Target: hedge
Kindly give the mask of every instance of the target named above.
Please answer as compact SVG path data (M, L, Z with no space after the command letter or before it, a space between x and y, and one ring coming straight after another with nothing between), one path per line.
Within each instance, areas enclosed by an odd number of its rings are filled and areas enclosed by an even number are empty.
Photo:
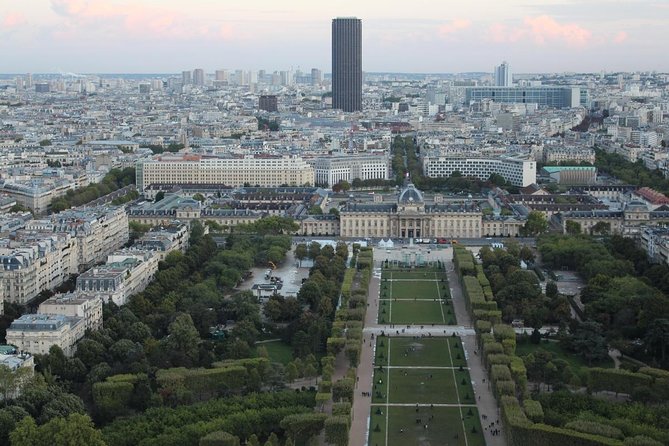
M610 391L618 393L627 393L636 387L641 386L645 386L650 387L653 380L651 376L640 373L635 373L621 369L613 369L591 368L587 370L588 380L588 389L591 391Z
M240 446L240 441L239 437L237 437L227 432L221 431L216 431L208 434L201 438L199 442L199 446Z
M346 446L348 443L348 437L350 425L350 417L348 416L338 415L340 416L333 416L325 420L325 438L328 443L337 446Z
M504 339L502 340L502 344L504 351L504 353L511 356L515 355L516 347L516 339L514 338L512 339Z
M540 423L543 422L544 414L542 406L540 402L534 400L528 399L523 400L523 405L525 413L530 420L536 423Z
M494 343L488 343L484 344L483 348L483 352L486 357L493 354L500 354L504 353L503 345L497 342L492 342Z
M662 446L664 444L651 438L646 436L636 436L634 437L630 437L626 438L623 442L624 446Z
M515 394L516 388L515 382L511 380L499 380L494 383L494 387L497 398L503 395L512 396L516 395Z
M496 364L491 367L490 375L490 379L494 382L501 381L511 381L512 379L511 373L508 366L501 364Z
M333 403L332 410L332 414L335 415L343 415L350 416L351 414L352 407L350 402L335 402L337 403Z
M511 446L525 446L530 445L555 446L622 446L622 442L619 440L600 436L542 424L533 424L528 426L513 426L511 434L512 439Z
M486 360L489 366L495 365L496 364L500 364L509 365L511 361L511 357L507 355L503 354L492 354L486 358Z
M584 420L575 420L565 424L565 428L574 430L580 432L603 436L608 438L623 439L624 436L621 430L615 427L600 423Z
M511 339L516 340L516 334L514 328L509 325L503 324L497 324L493 326L493 333L497 341L500 342L505 339Z
M333 401L338 402L342 400L352 402L353 400L354 380L349 378L343 378L333 384L332 389Z
M484 320L477 320L475 323L475 329L477 333L489 333L492 327L492 325L490 321Z

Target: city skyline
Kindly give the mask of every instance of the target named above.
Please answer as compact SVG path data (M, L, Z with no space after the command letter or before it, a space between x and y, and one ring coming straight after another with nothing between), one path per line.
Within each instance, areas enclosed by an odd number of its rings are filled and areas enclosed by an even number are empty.
M144 0L132 2L125 0L29 0L25 2L0 5L0 49L4 56L2 71L9 73L32 72L177 73L189 67L203 67L208 74L219 68L290 68L306 70L316 66L330 73L330 22L333 17L356 16L365 23L364 47L365 72L489 72L492 64L507 59L517 72L608 71L669 71L669 62L656 56L662 53L663 30L669 22L669 5L655 0L620 1L614 0L590 0L585 5L572 0L558 0L531 5L523 0L496 2L485 0L469 4L416 0L409 7L399 2L385 3L373 0L367 2L339 1L336 5L295 0L284 1L279 7L268 0L261 0L242 6L232 6L209 0L188 4L171 0Z

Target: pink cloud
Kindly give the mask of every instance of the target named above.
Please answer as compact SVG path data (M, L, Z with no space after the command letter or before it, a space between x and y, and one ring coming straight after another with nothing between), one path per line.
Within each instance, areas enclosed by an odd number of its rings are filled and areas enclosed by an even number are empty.
M167 9L155 7L151 8L135 3L120 4L112 5L103 0L51 0L52 8L58 14L64 16L79 27L86 26L100 28L108 25L114 27L122 27L126 33L136 37L141 37L166 39L175 38L181 39L199 37L207 37L215 39L232 38L237 36L231 26L227 26L225 33L212 29L200 23L194 23L182 14Z
M551 17L546 15L534 17L526 17L524 22L529 28L531 37L535 40L536 43L542 44L548 41L562 41L570 45L579 46L584 46L591 40L592 34L589 30L572 23L561 24Z
M509 27L505 25L497 23L490 26L488 30L488 38L494 42L499 43L508 43L517 42L521 40L529 40L539 45L554 42L563 43L571 46L582 47L590 43L592 39L592 35L591 31L576 24L572 23L560 23L550 16L542 15L543 16L525 17L522 24L517 27Z
M617 33L613 39L614 42L619 44L624 42L628 39L628 35L625 31L621 31Z
M439 35L443 37L449 36L465 29L469 28L471 25L471 21L466 19L456 19L442 25L438 29Z
M3 18L1 23L3 29L8 29L15 28L22 25L26 23L26 18L23 14L14 12L8 14Z

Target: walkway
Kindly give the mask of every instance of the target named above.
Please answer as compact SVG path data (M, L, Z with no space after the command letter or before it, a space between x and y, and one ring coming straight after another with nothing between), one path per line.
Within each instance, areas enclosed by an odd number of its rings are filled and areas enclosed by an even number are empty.
M476 354L478 347L476 343L476 337L471 335L462 336L465 353L474 392L477 398L477 403L479 414L488 416L486 420L481 420L487 446L506 446L506 440L504 435L492 436L487 428L489 423L487 420L494 421L497 429L499 414L498 406L491 389L486 369L482 361L481 355ZM471 328L471 319L467 311L461 287L451 260L447 264L447 272L454 309L458 323Z
M369 287L369 307L366 314L363 336L363 342L359 365L357 371L356 387L352 411L352 421L349 437L349 446L366 446L369 434L369 418L371 410L371 398L361 396L362 389L372 389L373 369L375 343L371 339L371 333L376 337L382 333L389 336L413 336L440 337L456 335L461 337L472 383L477 400L478 411L482 415L486 415L488 421L481 420L487 446L506 446L504 435L491 436L486 428L490 421L495 421L496 427L499 416L498 407L491 390L486 370L479 355L473 354L477 349L475 333L463 298L461 286L453 269L452 259L446 260L447 272L455 315L459 326L433 325L419 325L377 324L380 289L381 268L375 268ZM517 329L521 333L524 329Z

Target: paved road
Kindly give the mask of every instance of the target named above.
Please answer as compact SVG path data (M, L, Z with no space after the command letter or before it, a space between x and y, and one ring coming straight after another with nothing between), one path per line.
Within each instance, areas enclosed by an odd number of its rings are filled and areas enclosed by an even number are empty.
M499 415L496 401L490 388L486 370L479 355L475 353L477 349L475 333L471 326L471 320L466 310L461 287L453 270L452 256L446 262L448 278L457 322L458 326L428 325L413 325L408 327L404 325L377 324L381 269L375 269L369 288L369 307L366 315L362 350L357 375L352 414L352 423L349 436L349 445L354 446L366 446L368 439L369 417L371 406L371 398L362 396L361 392L372 388L374 352L375 344L370 338L373 333L375 337L383 333L392 336L450 336L454 333L462 338L464 351L477 401L479 413L487 416L487 420L481 420L487 446L507 446L503 435L491 436L487 427L491 421L495 421L496 428ZM516 329L519 333L525 329Z

